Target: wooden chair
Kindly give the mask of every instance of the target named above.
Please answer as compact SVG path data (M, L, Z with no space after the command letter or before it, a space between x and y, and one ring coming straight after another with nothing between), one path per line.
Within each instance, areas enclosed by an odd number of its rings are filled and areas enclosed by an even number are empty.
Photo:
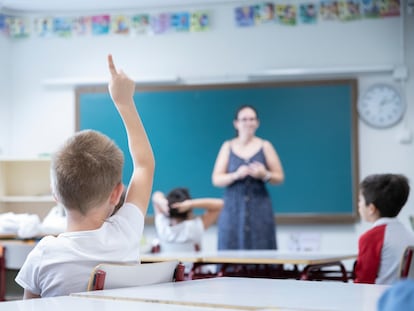
M157 241L157 242L153 244L151 249L151 253L170 252L178 252L195 251L197 252L201 250L200 244L196 243L188 242L184 243L162 242Z
M187 243L177 243L161 242L157 241L157 243L154 243L151 249L151 253L172 252L191 252L193 251L198 252L202 249L198 243L195 244L191 242ZM188 266L183 277L187 280L191 280L207 278L216 277L218 276L216 272L212 272L208 270L206 272L205 268L206 264L204 263L194 263ZM210 263L206 265L211 265Z
M301 280L315 280L319 281L326 280L348 282L350 273L346 269L342 262L338 261L336 262L321 264L306 265L303 270L300 277Z
M20 240L2 240L0 247L0 301L6 301L7 285L7 270L19 270L22 266L26 258L37 242L33 240L22 241Z
M414 262L413 258L414 250L414 246L408 246L405 250L403 254L400 266L400 278L407 278L414 279Z
M103 263L96 266L91 273L89 280L87 289L88 291L97 290L121 288L147 285L184 280L184 266L178 261L165 261L167 262L129 264L115 263Z
M6 248L2 245L0 245L0 301L5 301L6 287L6 273L5 254Z

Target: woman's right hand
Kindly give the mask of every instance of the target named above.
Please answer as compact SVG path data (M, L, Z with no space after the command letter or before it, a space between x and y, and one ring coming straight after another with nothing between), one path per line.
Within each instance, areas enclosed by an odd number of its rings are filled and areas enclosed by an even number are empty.
M247 176L249 175L249 166L247 165L241 165L234 173L236 177L235 180L243 179Z

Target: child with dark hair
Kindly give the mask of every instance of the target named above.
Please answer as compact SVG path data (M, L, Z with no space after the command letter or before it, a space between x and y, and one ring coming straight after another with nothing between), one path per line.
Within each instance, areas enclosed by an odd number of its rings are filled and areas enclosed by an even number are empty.
M359 240L359 247L358 256L355 268L355 283L391 284L399 280L399 267L405 248L410 245L414 245L414 235L396 218L408 199L410 189L408 180L405 176L396 174L375 174L366 177L360 184L360 190L358 208L362 220L373 223L373 227L362 235Z
M161 249L167 246L173 249L186 249L190 246L189 250L199 249L201 245L203 234L211 225L215 223L223 205L223 200L215 198L202 198L192 199L187 188L175 188L169 192L166 197L163 192L157 191L153 193L152 200L155 213L155 225L158 236L161 241ZM195 216L192 211L196 208L200 208L205 210L202 216Z
M177 208L173 206L175 205L173 204L182 202L186 200L191 200L191 197L187 188L176 188L169 193L166 198L168 202L168 207L169 217L183 220L188 219L189 214L190 210L181 211Z

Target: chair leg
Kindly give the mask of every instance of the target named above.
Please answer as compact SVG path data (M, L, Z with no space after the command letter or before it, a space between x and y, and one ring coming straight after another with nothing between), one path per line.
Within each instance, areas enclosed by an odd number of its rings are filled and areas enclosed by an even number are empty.
M5 301L6 289L6 272L5 253L6 249L4 246L0 246L0 301Z
M184 281L185 279L185 266L181 263L179 263L176 268L174 274L174 280L175 282Z
M407 249L404 254L403 256L402 265L400 273L400 277L402 278L406 278L409 274L410 267L413 255L413 250L409 250Z

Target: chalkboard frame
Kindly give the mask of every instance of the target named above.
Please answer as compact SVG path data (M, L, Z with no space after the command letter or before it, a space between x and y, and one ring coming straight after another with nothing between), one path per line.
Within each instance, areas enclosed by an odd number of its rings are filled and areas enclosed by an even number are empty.
M321 224L344 223L355 223L359 218L356 207L357 203L358 184L359 178L358 173L359 169L358 164L358 129L356 104L358 96L357 79L335 79L333 80L320 80L290 81L276 81L220 84L194 85L136 85L136 92L147 92L170 91L174 92L198 90L224 90L236 88L273 88L313 86L346 85L350 86L351 96L351 100L350 104L351 114L350 126L349 130L352 141L350 147L352 167L352 208L349 212L343 213L322 214L318 213L287 213L275 214L275 219L278 224ZM75 107L75 130L80 130L81 118L80 114L81 98L83 94L96 93L108 93L107 85L95 85L93 86L78 86L75 90L75 96L76 100ZM153 215L148 215L146 221L153 224Z

